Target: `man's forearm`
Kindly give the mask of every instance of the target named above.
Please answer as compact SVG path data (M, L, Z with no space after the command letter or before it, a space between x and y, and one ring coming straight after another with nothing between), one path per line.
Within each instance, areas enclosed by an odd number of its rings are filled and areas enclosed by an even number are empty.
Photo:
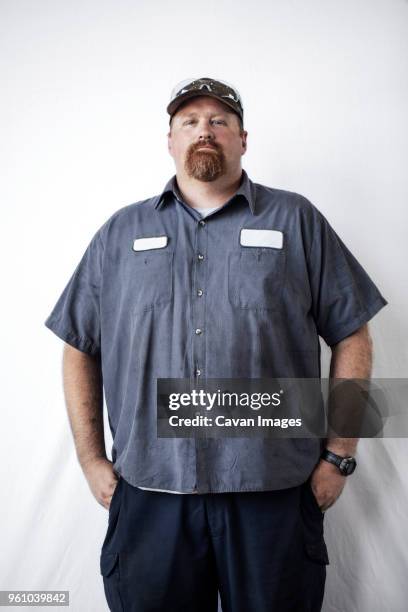
M332 350L332 357L330 367L330 377L335 379L340 378L369 379L371 375L372 365L372 343L367 324L359 329L359 330L336 345ZM358 444L358 438L347 438L329 437L326 441L326 447L333 452L341 456L354 455Z
M73 434L77 455L82 468L85 469L89 463L99 458L106 458L103 424L103 390L100 360L84 353L68 345L65 344L63 358L63 376L65 400L71 428Z

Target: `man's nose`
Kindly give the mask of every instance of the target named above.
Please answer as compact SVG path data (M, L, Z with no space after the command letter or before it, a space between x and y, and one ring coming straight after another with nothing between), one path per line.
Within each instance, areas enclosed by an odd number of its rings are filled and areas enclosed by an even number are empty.
M208 123L204 122L199 126L199 140L201 141L206 140L210 140L214 139L214 133L211 126Z
M213 141L214 139L214 137L210 135L206 136L207 135L200 135L199 140L200 143L208 143Z

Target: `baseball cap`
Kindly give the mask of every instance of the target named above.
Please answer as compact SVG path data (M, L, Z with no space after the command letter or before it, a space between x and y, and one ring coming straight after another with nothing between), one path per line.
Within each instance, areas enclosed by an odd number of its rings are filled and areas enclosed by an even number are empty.
M225 81L205 77L203 78L194 78L186 79L180 82L173 88L167 110L170 116L170 120L182 103L188 99L203 95L215 98L227 105L238 115L243 123L243 107L241 97L236 87Z

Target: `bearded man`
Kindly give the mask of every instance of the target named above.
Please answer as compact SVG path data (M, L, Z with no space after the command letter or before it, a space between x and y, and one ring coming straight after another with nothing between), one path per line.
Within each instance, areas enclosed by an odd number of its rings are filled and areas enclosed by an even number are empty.
M366 323L388 302L318 209L301 194L254 183L240 165L247 148L242 99L235 86L208 77L185 81L174 88L167 110L170 117L168 147L177 171L158 195L117 210L97 231L45 324L64 341L64 385L66 401L79 460L95 499L109 510L108 528L101 552L100 565L109 609L116 612L216 612L219 592L224 612L318 612L322 607L328 557L323 531L325 512L336 502L355 467L356 438L273 439L261 437L158 437L157 432L157 379L189 379L193 385L204 379L321 378L319 336L331 347L331 377L368 379L371 370L372 344ZM107 458L103 430L103 389L113 441L111 461Z

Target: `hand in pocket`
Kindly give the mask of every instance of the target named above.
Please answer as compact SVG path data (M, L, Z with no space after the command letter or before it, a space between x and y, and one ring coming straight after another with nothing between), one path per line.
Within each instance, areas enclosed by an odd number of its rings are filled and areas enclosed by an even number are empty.
M98 503L109 510L111 502L119 480L118 476L113 469L113 465L111 461L102 458L94 461L87 465L84 471L86 477L91 490Z

